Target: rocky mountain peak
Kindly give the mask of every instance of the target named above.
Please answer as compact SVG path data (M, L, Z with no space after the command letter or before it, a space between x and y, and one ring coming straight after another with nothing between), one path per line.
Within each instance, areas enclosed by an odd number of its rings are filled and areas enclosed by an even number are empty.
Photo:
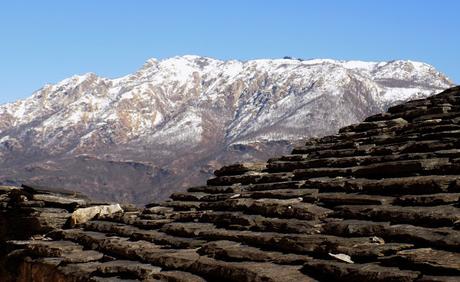
M125 165L124 160L152 163L152 168L144 171L144 186L154 180L169 178L178 180L192 171L205 171L192 179L204 179L210 161L221 158L217 163L225 163L229 156L239 154L248 160L265 155L264 150L273 145L309 137L334 133L341 127L360 121L399 102L429 96L453 85L448 78L431 66L423 63L408 61L370 62L323 59L263 59L244 61L231 60L225 61L200 56L186 55L161 60L149 59L137 72L115 79L104 78L92 73L71 77L53 85L46 85L29 98L0 106L0 174L5 176L0 181L17 183L30 177L38 177L37 181L56 183L56 173L61 170L60 163L70 158L80 165L79 155L90 155L109 167L114 163ZM195 155L201 156L198 169L184 160L196 160ZM109 178L110 172L100 172ZM60 175L58 179L65 179L69 176ZM169 180L160 185L170 186ZM96 185L92 182L80 185ZM52 164L42 165L52 160ZM177 180L177 186L183 185Z

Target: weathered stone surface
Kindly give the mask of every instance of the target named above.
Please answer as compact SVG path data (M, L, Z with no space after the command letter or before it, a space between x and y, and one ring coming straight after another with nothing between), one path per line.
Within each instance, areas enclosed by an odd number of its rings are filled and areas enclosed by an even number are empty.
M172 208L176 211L183 211L192 210L196 210L201 208L201 204L200 202L192 201L169 201L162 203L163 204L161 205Z
M332 176L334 177L339 176L347 176L351 175L353 171L352 168L309 168L307 169L298 169L294 170L294 173L295 179L307 179L317 177L321 177Z
M75 251L80 251L84 248L77 244L67 241L26 241L26 249L31 251L34 254L38 256L49 257L61 257L66 254L71 253Z
M352 206L340 206L336 208L336 215L346 218L359 219L371 219L379 221L383 221L387 220L393 223L410 223L422 226L431 226L435 227L442 226L452 226L456 221L460 220L460 209L452 206L422 207L408 207L402 208L397 206L383 205L379 206L363 205L356 205Z
M74 251L64 256L63 263L83 263L95 261L98 261L104 258L104 254L93 250L84 250L78 252Z
M21 226L20 229L25 231L26 235L31 231L37 233L44 233L48 232L57 228L63 228L66 224L70 217L70 213L63 209L53 208L31 208L23 211L29 213L20 220L16 220L15 223ZM30 234L30 236L34 234Z
M420 227L409 225L394 225L387 227L386 235L397 240L409 242L418 243L425 246L432 246L438 248L442 248L447 250L451 250L460 251L460 231L449 229L451 228L428 228Z
M350 236L354 237L373 236L378 236L388 240L396 240L402 242L432 246L443 249L452 250L459 250L460 242L460 231L454 230L450 228L428 228L404 224L392 225L388 222L377 222L357 220L339 220L327 223L322 226L324 233L340 236Z
M76 191L72 191L65 189L53 187L47 187L39 185L32 184L28 183L30 184L23 184L22 187L26 192L33 194L41 194L39 193L48 194L60 195L69 196L74 198L76 197L84 199L88 198L86 196Z
M378 196L374 195L369 195L345 193L319 193L317 196L319 202L327 206L350 205L377 205L390 204L394 201L393 197Z
M74 208L78 206L85 206L86 204L86 200L77 198L73 198L58 196L46 194L36 194L32 196L34 200L42 201L49 205L57 205L55 206L65 207L69 206Z
M219 169L214 172L214 175L218 176L231 175L237 175L245 173L249 171L258 171L258 172L262 171L267 168L266 167L266 163L240 163L232 165L226 166L225 166Z
M193 271L201 274L207 278L207 279L214 280L224 277L229 281L255 281L259 282L266 281L282 281L297 282L317 281L299 272L300 267L296 266L282 266L271 263L245 262L244 263L236 262L224 262L205 257L202 257L194 263L191 267Z
M202 192L211 194L230 193L240 193L241 189L239 184L235 184L237 185L225 186L202 186L192 187L186 190L189 192Z
M114 204L116 205L95 206L84 208L80 208L74 211L71 216L71 226L75 226L75 225L84 223L96 217L97 216L105 216L113 214L118 212L122 212L123 210L119 204Z
M369 154L371 146L361 146L355 149L346 149L328 150L324 150L312 152L309 155L310 158L315 159L323 158L340 157L362 156ZM303 152L298 150L293 150L292 154L303 154Z
M63 282L65 281L76 282L88 280L90 276L90 271L84 271L87 269L81 268L71 273L65 271L61 271L60 267L57 267L61 260L56 259L52 259L46 258L33 260L29 258L25 258L20 264L18 271L17 277L14 281L52 281Z
M192 192L184 193L178 192L180 193L174 193L171 195L171 199L175 201L220 201L225 200L232 197L238 194L234 193L212 194L200 192Z
M389 260L395 260L396 263L401 263L413 265L413 268L425 270L437 275L443 274L458 275L460 276L460 254L428 248L421 248L417 249L404 250L397 252L394 257L389 258Z
M456 182L460 177L460 176L439 176L419 176L395 178L374 179L358 178L353 179L345 178L314 178L306 180L302 188L317 189L321 192L357 192L369 194L388 195L413 195L428 194L459 191L460 189Z
M245 197L249 197L255 199L268 198L283 199L302 198L302 201L307 202L314 202L317 198L317 194L318 190L314 189L277 189L273 190L257 191L250 193L243 193L242 195Z
M149 278L153 278L153 274L159 273L162 269L160 267L156 267L149 264L143 264L136 261L124 260L117 260L115 261L111 261L102 263L97 266L97 273L104 275L116 275L121 273L125 274L130 274L135 278L144 280Z
M93 274L97 271L97 267L101 264L98 262L89 262L87 263L82 263L70 264L59 266L57 267L58 272L63 274L66 278L65 279L60 281L66 281L66 279L75 279L74 281L91 281Z
M324 233L338 236L349 237L353 237L376 236L383 237L386 233L387 228L389 228L390 224L389 222L378 222L358 220L336 220L324 224L322 228Z
M165 245L174 248L195 248L203 244L205 241L195 239L187 238L182 238L168 235L164 233L153 230L139 230L141 231L134 232L131 239L138 240L143 240L155 243L156 244Z
M286 200L272 199L260 199L256 200L252 199L232 199L227 201L210 203L200 206L204 209L226 210L233 211L244 211L253 214L258 214L270 217L293 218L309 220L327 217L333 211L313 204L303 202L303 199L290 199Z
M182 213L175 217L176 221L183 222L206 222L215 224L217 227L241 230L245 230L262 231L284 233L292 233L315 234L320 233L321 224L317 221L311 221L292 219L273 218L256 215L245 214L241 212L211 211L202 211L198 212Z
M19 187L9 186L0 186L0 194L2 194L10 192L13 190L19 189L17 188Z
M165 224L173 222L173 220L171 219L164 219L152 220L140 219L136 219L131 222L124 222L127 224L131 224L137 227L139 227L143 229L152 229L160 228Z
M417 282L456 282L460 279L459 278L458 276L436 276L428 275L424 275L419 279L418 278Z
M370 129L394 127L402 127L408 124L408 122L404 119L400 118L396 118L396 119L380 121L372 121L364 122L348 126L343 128L339 131L340 133L345 132L355 132L366 131Z
M319 260L312 260L305 263L303 269L304 272L322 281L380 281L413 281L418 277L420 273L415 271L402 270L395 267L383 267L376 264L352 264L333 261Z
M458 203L460 199L460 193L438 193L440 194L418 195L407 195L399 197L395 202L396 204L406 206L433 206L449 204L454 203Z
M241 243L229 241L213 241L204 245L197 251L201 254L204 254L213 258L222 260L239 261L273 262L277 264L284 264L291 265L289 264L299 265L304 263L304 262L312 259L311 257L303 255L289 254L284 254L280 252L264 251L258 248L242 245Z
M187 272L181 271L160 271L162 272L152 274L153 279L158 279L159 281L172 282L206 282L206 280L201 277Z
M293 155L292 161L273 160L268 166L269 171L280 172L287 172L297 170L302 171L302 169L323 168L350 168L388 162L399 161L415 160L440 157L450 157L459 155L458 149L450 149L456 146L453 144L443 144L433 141L425 141L425 143L414 142L409 145L389 145L372 147L369 151L370 155L357 156L339 157L330 157L315 159L309 159L305 157L300 160L296 160L299 155ZM336 170L339 172L345 172L345 170Z
M352 141L345 142L341 142L323 143L321 144L317 142L313 143L311 141L304 145L306 146L301 146L294 148L294 152L299 153L306 154L317 151L326 150L341 149L354 148L358 147L356 143Z
M130 237L135 232L140 231L140 229L136 227L130 225L113 222L109 221L94 220L84 223L83 228L84 226L85 230L89 230L107 233L113 234L117 234L119 236Z
M300 186L304 184L304 181L280 181L282 182L269 183L253 184L249 185L241 186L240 191L265 191L271 190L292 189L296 189L300 188Z
M132 282L138 282L142 280L134 279L124 278L123 275L119 275L121 276L111 277L104 277L94 276L89 279L90 282L127 282L125 281Z
M243 184L255 184L262 183L281 182L293 180L292 179L294 175L291 173L271 173L259 172L261 173L253 172L249 172L243 175L229 176L222 176L210 179L207 182L207 184L212 186L221 185Z
M330 252L336 253L341 252L354 256L365 257L378 257L388 253L393 253L399 250L412 247L412 244L382 244L380 240L376 240L372 237L366 238L342 238L334 236L319 235L282 234L278 233L266 232L261 233L257 232L227 230L213 227L212 224L202 225L191 223L175 223L163 227L163 231L172 235L202 238L208 240L228 240L242 243L254 246L273 249L278 251L298 253L319 253L326 254Z
M416 160L396 161L369 165L352 169L351 174L356 177L381 178L387 176L393 177L398 176L412 175L415 173L422 173L425 171L436 171L441 172L443 166L449 165L449 160L445 158L437 158L435 159Z
M153 206L155 207L151 207L145 208L142 212L142 214L154 214L163 215L171 213L174 211L172 208L161 206Z

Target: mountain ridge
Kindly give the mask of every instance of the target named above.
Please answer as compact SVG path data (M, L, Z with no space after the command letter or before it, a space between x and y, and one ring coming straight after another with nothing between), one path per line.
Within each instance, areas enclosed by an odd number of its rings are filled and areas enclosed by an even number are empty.
M93 166L79 160L78 156L90 155L104 162L101 179L95 177L90 184L83 184L83 190L95 198L134 201L148 197L162 197L185 186L179 179L190 178L191 184L196 184L208 177L211 170L231 160L253 161L290 150L290 142L304 138L322 136L336 132L339 128L359 121L372 114L378 113L401 101L426 97L451 86L452 82L433 67L424 63L400 60L384 62L342 61L326 59L303 60L291 59L266 59L243 61L223 61L205 57L186 55L162 60L150 59L136 72L114 79L100 77L93 73L70 77L58 83L46 85L29 98L0 106L0 181L5 183L29 181L52 185L62 185L69 176L61 171L64 163L75 162L75 166ZM106 182L109 190L113 175L109 163L130 160L136 163L152 163L151 167L143 172L142 178L149 183L140 184L142 192L136 196L118 197L85 186L98 186L98 181ZM160 192L155 190L158 182L164 182ZM177 186L167 188L170 177ZM89 171L81 172L81 178L88 177ZM210 165L207 173L197 173ZM125 175L123 185L127 186L129 178ZM81 168L65 167L77 171ZM57 178L57 172L64 175ZM132 194L138 191L127 191Z

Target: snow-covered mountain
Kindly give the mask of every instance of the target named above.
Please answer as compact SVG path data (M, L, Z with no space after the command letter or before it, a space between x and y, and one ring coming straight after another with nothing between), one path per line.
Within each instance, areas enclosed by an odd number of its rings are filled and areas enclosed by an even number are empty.
M289 142L312 136L331 134L341 127L357 122L398 102L431 95L453 85L448 78L426 63L407 61L375 62L343 61L324 59L307 60L287 59L239 61L223 61L210 58L189 55L162 60L150 59L135 73L116 79L103 78L91 73L72 77L53 85L46 85L27 99L0 106L0 181L6 183L33 182L54 186L77 188L98 198L144 202L154 198L161 198L186 185L198 184L205 179L214 168L229 161L263 158L289 150Z

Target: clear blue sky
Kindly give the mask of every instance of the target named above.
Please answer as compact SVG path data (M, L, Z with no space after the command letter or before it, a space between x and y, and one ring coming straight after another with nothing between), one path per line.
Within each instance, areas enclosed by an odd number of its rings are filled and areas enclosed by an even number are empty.
M226 59L277 58L287 56L306 58L322 58L370 60L406 59L423 61L433 65L456 82L460 82L460 0L388 0L384 1L358 0L315 1L287 0L272 1L268 0L194 0L173 1L125 0L32 1L13 0L0 2L0 104L29 96L46 83L53 83L72 75L91 72L108 77L118 77L134 71L142 65L145 60L152 57L161 58L187 54L194 54Z

